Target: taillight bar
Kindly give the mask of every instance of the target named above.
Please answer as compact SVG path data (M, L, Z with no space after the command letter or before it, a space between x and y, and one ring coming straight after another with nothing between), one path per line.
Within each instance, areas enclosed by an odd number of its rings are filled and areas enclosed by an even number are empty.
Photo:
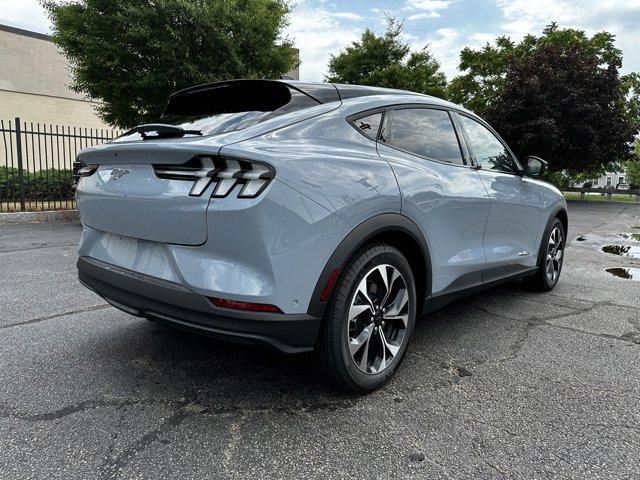
M153 165L154 170L158 178L184 180L194 180L194 184L189 193L190 196L201 196L211 183L216 183L212 197L217 198L224 198L231 192L236 185L243 185L238 195L239 198L254 198L260 195L275 176L275 171L272 166L257 162L240 159L236 159L225 157L213 157L201 156L193 159L183 165Z

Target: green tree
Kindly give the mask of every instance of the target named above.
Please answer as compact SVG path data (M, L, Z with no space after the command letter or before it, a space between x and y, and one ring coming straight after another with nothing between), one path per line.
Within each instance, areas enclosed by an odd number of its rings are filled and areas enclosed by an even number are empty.
M295 65L297 58L290 41L280 41L282 29L286 25L289 8L287 0L158 0L143 2L133 2L129 0L78 0L62 3L56 0L41 0L53 23L54 40L70 61L73 77L72 88L100 102L98 113L109 124L125 128L157 119L163 112L168 95L177 90L193 85L234 78L277 78Z
M635 140L635 158L630 161L626 163L626 170L627 182L633 187L631 188L640 189L640 140Z
M637 80L634 76L620 77L619 70L622 60L621 52L615 46L613 36L605 32L589 37L583 32L571 29L560 29L553 23L545 29L541 37L528 35L519 45L504 37L498 39L495 46L488 45L480 51L466 49L462 52L460 68L465 72L450 84L450 97L485 117L504 137L520 158L532 154L541 156L549 162L551 171L564 171L570 175L586 172L595 173L615 166L631 157L631 144L639 126L637 94Z
M402 24L391 18L383 35L378 36L369 29L365 30L359 42L354 42L338 55L332 55L329 64L329 74L325 79L330 82L375 86L402 89L446 98L446 89L447 81L445 75L441 72L439 63L434 59L426 47L419 51L412 53L409 45L401 41Z

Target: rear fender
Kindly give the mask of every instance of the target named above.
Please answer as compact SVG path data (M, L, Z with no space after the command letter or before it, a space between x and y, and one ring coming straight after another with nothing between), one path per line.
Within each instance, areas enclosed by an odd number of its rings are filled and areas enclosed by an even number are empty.
M307 313L320 318L324 313L327 303L321 300L322 294L328 282L332 272L338 268L340 272L346 267L351 259L363 246L377 237L394 232L405 234L411 237L419 247L421 253L426 262L424 279L415 279L425 287L420 296L423 300L429 299L431 292L431 263L429 251L425 238L417 225L408 218L399 214L389 213L375 216L361 223L346 236L333 253L321 274L315 287ZM419 304L419 315L422 309Z

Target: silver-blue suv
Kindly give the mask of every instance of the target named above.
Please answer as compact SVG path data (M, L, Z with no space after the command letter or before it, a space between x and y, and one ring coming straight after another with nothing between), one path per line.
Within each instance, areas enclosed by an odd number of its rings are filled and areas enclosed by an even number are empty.
M84 227L78 259L79 281L122 311L154 321L242 343L261 344L285 353L312 352L318 372L332 385L363 393L383 385L396 372L411 340L416 318L464 295L520 276L528 286L541 291L553 289L561 272L568 220L565 200L556 188L540 180L547 166L540 158L529 157L523 167L494 130L474 114L444 100L408 92L359 86L264 80L237 80L192 87L170 96L161 123L139 126L110 143L80 152L77 164L77 203Z

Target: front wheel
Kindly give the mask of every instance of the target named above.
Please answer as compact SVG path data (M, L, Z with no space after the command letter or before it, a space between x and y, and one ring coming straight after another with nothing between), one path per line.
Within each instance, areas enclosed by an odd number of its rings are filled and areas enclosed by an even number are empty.
M537 272L533 275L524 279L525 286L536 291L549 291L553 289L557 283L561 272L564 258L565 238L564 228L562 222L556 217L542 239L542 243Z
M342 272L329 301L314 354L316 370L327 383L343 390L363 393L377 389L389 380L400 365L414 330L416 311L416 289L410 265L400 251L388 244L374 244L361 250Z

